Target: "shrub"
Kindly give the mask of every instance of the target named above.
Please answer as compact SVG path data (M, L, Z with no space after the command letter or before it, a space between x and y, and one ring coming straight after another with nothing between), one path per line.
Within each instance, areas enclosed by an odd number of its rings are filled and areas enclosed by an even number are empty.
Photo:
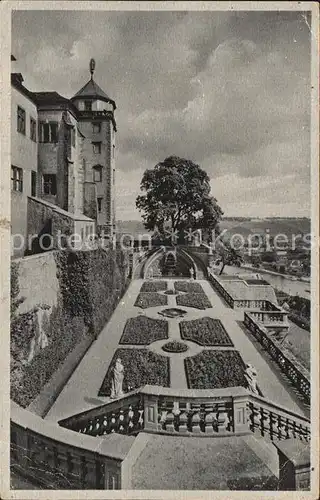
M158 319L154 319L146 317L140 316L141 317L131 318L127 320L122 336L119 343L121 344L144 345L150 344L155 341L169 338L168 337L168 325L167 321Z
M162 348L165 352L174 353L180 353L185 352L188 350L188 346L185 344L178 341L172 341L163 345Z
M142 286L140 292L152 292L165 291L167 288L167 282L165 281L151 281L149 282L144 282Z
M209 300L205 294L206 293L185 293L187 294L180 295L176 297L176 302L178 306L191 307L199 309L202 309L211 308L212 306Z
M184 360L187 379L189 388L200 389L210 389L242 386L246 387L246 381L244 375L245 365L238 351L231 350L227 351L204 350L196 356L190 357Z
M203 346L234 346L228 334L220 320L207 317L189 321L182 321L179 325L182 340L189 340Z
M182 281L177 281L174 283L174 287L176 291L180 291L190 293L204 293L202 286L198 283L194 282Z
M163 306L167 305L167 297L158 293L154 292L149 292L151 293L140 293L137 298L134 305L137 307L144 308L152 307Z
M146 349L138 349L134 348L130 349L120 348L115 353L99 391L99 396L109 396L111 393L111 386L114 366L117 358L120 358L124 368L124 377L123 388L124 392L139 388L147 384L154 385L158 385L164 387L170 387L170 380L169 357L158 355Z

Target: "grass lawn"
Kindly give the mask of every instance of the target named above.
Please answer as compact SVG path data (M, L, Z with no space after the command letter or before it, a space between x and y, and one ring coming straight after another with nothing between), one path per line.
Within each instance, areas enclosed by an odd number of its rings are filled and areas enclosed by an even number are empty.
M178 295L176 298L176 302L178 306L191 307L199 309L202 309L211 308L212 306L208 298L204 292L200 293L186 293L182 295Z
M149 317L140 316L135 318L131 318L127 320L122 336L119 343L121 344L142 345L147 345L155 341L169 338L168 337L168 322L164 320L148 318Z
M147 282L149 281L145 282L144 282L140 290L140 292L154 292L163 291L167 290L167 282L165 281L153 281Z
M119 348L115 353L111 362L99 391L98 395L103 397L110 396L111 390L111 384L113 373L113 368L117 358L120 358L124 368L124 377L123 388L124 392L138 388L147 384L153 385L157 385L165 387L170 387L170 378L169 357L158 355L146 349L134 349Z
M205 317L189 321L182 321L179 325L182 340L189 340L203 346L234 346L229 336L222 323L219 319L214 319L209 317Z
M244 363L238 351L225 351L207 350L184 360L187 380L189 388L200 389L210 389L241 386L246 386L246 382L244 376Z
M166 295L163 295L156 292L147 292L149 293L142 292L144 293L139 293L134 305L137 307L143 308L144 309L150 307L164 306L168 304L168 300Z

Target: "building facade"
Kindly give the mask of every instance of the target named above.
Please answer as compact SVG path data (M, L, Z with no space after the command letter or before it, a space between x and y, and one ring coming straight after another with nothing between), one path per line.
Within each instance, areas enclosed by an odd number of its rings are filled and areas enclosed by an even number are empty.
M11 73L12 93L12 141L11 189L12 195L11 218L11 229L13 237L12 254L17 257L42 250L38 240L43 234L55 235L67 227L67 235L80 232L81 239L103 230L106 235L113 236L115 229L115 144L116 124L114 116L116 105L94 81L93 76L95 62L91 60L90 65L91 79L73 98L68 99L55 92L31 92L24 86L22 74L18 73Z

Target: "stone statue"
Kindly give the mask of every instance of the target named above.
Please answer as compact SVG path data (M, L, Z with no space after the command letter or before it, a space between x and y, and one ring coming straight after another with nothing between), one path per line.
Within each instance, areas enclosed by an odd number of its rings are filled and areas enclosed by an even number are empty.
M256 369L250 364L246 364L246 367L244 375L248 385L248 389L255 394L259 395L259 392L257 386L257 379L256 381L257 374Z
M190 278L193 279L194 279L194 272L193 268L190 268Z
M113 376L111 390L111 398L114 399L121 397L123 394L123 389L122 387L124 375L124 366L123 366L120 358L118 358L115 365L113 369Z

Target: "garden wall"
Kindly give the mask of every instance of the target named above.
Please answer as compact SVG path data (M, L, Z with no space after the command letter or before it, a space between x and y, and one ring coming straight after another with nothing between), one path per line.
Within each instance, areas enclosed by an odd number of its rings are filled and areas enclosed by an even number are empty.
M129 282L129 258L120 250L110 250L98 249L91 251L57 251L30 257L12 262L11 271L11 398L24 408L37 400L37 413L42 414L47 412L59 393L90 345L98 335L110 317L126 289Z

